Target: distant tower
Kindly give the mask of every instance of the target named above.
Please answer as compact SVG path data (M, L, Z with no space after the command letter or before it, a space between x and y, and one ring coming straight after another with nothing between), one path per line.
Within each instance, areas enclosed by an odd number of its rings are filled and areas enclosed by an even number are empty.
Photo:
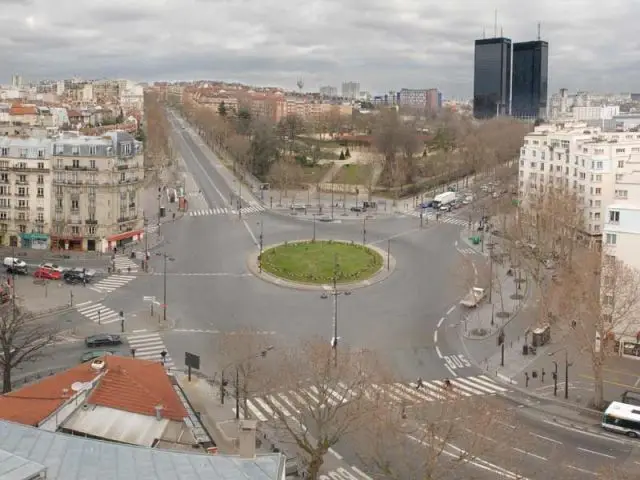
M304 82L303 78L298 78L297 83L297 85L300 91L301 94L304 86Z

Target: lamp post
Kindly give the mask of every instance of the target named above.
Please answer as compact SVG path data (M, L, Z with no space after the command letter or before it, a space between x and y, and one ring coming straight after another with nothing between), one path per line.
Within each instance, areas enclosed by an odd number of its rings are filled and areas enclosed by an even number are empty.
M167 260L172 261L176 260L165 252L159 252L155 254L163 256L163 320L166 324L167 318Z
M364 247L366 244L366 214L363 218L363 229L362 234L363 232L363 238L362 243Z
M317 215L315 214L313 214L313 229L312 242L315 242L316 240L316 221Z
M339 265L337 259L337 254L334 257L334 269L332 290L330 294L333 298L333 312L332 318L333 322L332 326L333 336L331 342L331 346L334 351L334 366L338 366L338 339L339 341L338 332L338 296L343 294L347 296L351 295L351 291L346 291L340 292L337 288L337 277ZM327 299L329 294L323 291L320 298Z
M259 257L259 263L258 261L259 272L262 273L262 262L264 235L264 218L262 214L262 212L260 216L260 221L258 222L260 226L259 243L259 250L260 248Z
M249 356L243 360L229 364L222 369L221 374L220 392L221 404L224 405L225 391L225 387L227 383L225 379L225 373L229 368L234 367L235 369L235 383L234 387L235 391L235 402L236 406L235 419L239 421L240 403L239 372L239 365L256 358L265 357L269 351L273 350L275 346L267 346L265 349L254 355ZM245 412L245 419L246 417L246 410Z
M334 185L335 184L331 183L331 219L333 222L334 218Z
M564 351L565 353L565 391L564 398L568 400L569 378L568 379L569 372L569 367L574 364L568 360L568 351L566 347L563 347L555 351L548 353L549 356L553 356L557 353ZM555 363L556 372L555 377L557 383L557 362L553 362ZM555 390L557 393L557 388Z

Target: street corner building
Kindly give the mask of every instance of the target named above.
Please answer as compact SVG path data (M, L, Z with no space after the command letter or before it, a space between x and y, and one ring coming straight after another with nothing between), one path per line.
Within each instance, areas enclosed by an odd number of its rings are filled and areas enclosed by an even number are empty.
M0 478L21 479L44 478L66 480L100 478L118 480L132 480L140 478L197 479L223 478L230 479L284 480L285 460L281 454L255 455L255 448L240 449L240 456L212 455L215 446L174 378L157 362L112 355L82 364L0 397Z
M142 143L137 141L128 132L117 130L97 136L80 135L75 132L65 132L46 138L19 136L5 136L0 138L0 245L31 249L44 249L106 252L125 243L139 241L144 236L142 211L140 199L144 178Z

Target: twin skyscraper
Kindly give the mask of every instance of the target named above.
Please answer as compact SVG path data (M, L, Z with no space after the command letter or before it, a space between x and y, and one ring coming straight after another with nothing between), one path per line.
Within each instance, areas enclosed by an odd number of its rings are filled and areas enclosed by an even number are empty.
M483 119L506 115L521 118L545 118L547 114L548 66L548 42L539 40L526 42L512 43L511 39L502 37L475 40L475 47L473 112L475 118Z

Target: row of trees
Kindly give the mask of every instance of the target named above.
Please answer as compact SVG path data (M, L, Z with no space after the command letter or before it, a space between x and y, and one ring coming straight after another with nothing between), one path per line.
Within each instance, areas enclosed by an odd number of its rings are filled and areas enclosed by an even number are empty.
M161 179L165 182L169 181L170 177L166 174L174 169L176 156L171 144L171 129L162 103L157 92L150 91L146 91L144 98L144 119L145 126L144 165L147 172L154 172L157 179Z

